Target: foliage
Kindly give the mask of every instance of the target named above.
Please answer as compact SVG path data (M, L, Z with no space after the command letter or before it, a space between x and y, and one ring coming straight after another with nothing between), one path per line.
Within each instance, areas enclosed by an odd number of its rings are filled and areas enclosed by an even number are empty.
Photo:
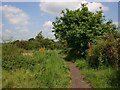
M69 71L68 67L65 64L64 60L58 55L56 51L45 50L39 51L27 52L28 53L34 53L31 55L23 55L24 52L26 52L25 50L22 50L15 46L15 45L8 44L3 44L3 57L2 55L3 63L2 67L3 69L3 75L2 82L3 88L60 88L64 87L64 88L68 86L70 80Z
M82 4L82 8L73 11L68 9L65 10L67 11L62 11L62 15L61 16L56 18L55 22L53 22L53 32L55 32L55 35L58 40L61 40L66 41L67 45L67 46L69 49L69 54L73 55L77 57L84 57L88 48L88 43L91 42L95 42L96 37L99 36L103 35L103 33L108 32L112 32L116 30L116 26L114 24L113 25L111 20L105 22L105 17L103 16L103 12L101 10L94 13L89 11L85 4Z
M16 46L12 44L8 44L4 43L6 44L2 44L2 54L3 56L10 55L16 55L16 56L22 53L24 50L19 48Z
M85 69L89 68L89 66L87 62L85 61L87 60L81 59L79 61L79 59L75 61L76 66L80 69Z
M94 45L91 45L88 51L88 55L87 57L89 64L93 67L99 67L104 65L105 66L111 66L117 69L118 69L118 65L120 65L120 57L119 59L120 55L120 33L108 33L104 34L104 36L102 36L97 40L96 45L92 44Z
M3 52L2 53L2 68L6 70L12 70L17 69L23 67L27 67L29 63L27 61L28 59L22 56L22 52L23 54L24 50L20 49L14 45L10 44L3 44L2 47Z
M19 41L21 40L17 40L11 43L15 44L17 47L27 50L32 50L41 48L45 47L47 49L55 49L55 42L53 40L46 38L42 35L42 32L40 32L40 34L39 32L35 38L31 38L27 40L23 40Z
M42 32L39 32L35 38L36 40L40 41L44 39L43 34L42 36Z
M115 70L114 74L113 74L109 76L110 80L109 83L113 88L117 88L115 87L120 88L120 69L116 71Z
M12 42L18 47L26 50L30 50L30 47L28 42L23 40L19 41L19 40L14 41L16 42Z
M116 74L116 70L112 68L108 67L96 69L94 69L90 67L89 66L88 62L85 60L78 60L75 62L77 66L80 70L80 74L81 72L85 77L86 81L87 79L88 81L91 85L93 88L119 88L120 83L119 78L120 73L117 72L117 74Z

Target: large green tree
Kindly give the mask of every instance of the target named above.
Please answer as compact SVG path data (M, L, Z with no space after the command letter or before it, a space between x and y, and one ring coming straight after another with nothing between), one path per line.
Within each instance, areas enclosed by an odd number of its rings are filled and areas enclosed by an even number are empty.
M67 42L67 46L69 49L69 51L70 55L74 55L78 57L85 56L85 53L88 48L89 44L89 42L95 42L96 37L97 37L104 34L102 33L111 32L112 32L116 30L117 29L115 25L113 24L111 20L106 20L104 15L100 6L100 10L95 12L90 12L86 6L86 4L81 4L82 8L81 9L73 10L66 9L66 10L61 12L62 15L60 17L56 17L55 23L54 21L53 24L53 32L55 32L55 37L59 40L63 40Z

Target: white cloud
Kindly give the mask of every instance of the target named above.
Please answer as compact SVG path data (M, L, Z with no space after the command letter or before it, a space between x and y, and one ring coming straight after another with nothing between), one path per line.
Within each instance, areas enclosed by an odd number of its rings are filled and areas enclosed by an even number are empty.
M68 2L41 2L40 5L40 9L45 12L52 14L58 14L58 16L61 12L61 11L66 9L67 8L72 9L72 10L77 8L78 4L74 2L75 3L69 3L68 5Z
M2 30L2 29L4 25L5 24L0 23L0 30Z
M22 40L29 39L29 38L31 34L28 30L29 29L17 30L19 31L15 30L7 29L1 32L1 36L0 37L2 37L3 42L11 40L19 40L17 39Z
M4 24L0 23L0 44L2 41L2 31Z
M24 26L22 27L16 27L16 31L17 30L22 33L29 33L29 31L28 27Z
M29 35L30 37L30 32L28 27L29 25L29 16L26 14L28 13L26 13L21 9L14 6L6 5L2 6L0 6L0 10L2 10L3 14L4 17L8 20L9 24L13 25L11 29L11 27L9 28L10 27L6 27L10 29L8 30L4 29L2 34L4 35L2 35L3 39L3 40L7 40L8 38L8 40L12 38L15 39L28 39Z
M0 6L0 11L2 11L2 6Z
M29 30L27 29L23 29L18 32L22 33L29 33Z
M103 11L108 11L110 9L107 7L102 5L104 4L100 3L92 2L93 3L88 3L88 5L87 6L90 11L95 12L97 10L99 10L99 6L100 8L101 6Z
M53 0L53 2L46 2L46 0L43 1L41 0L43 2L40 2L40 9L44 12L52 14L58 15L62 12L61 11L66 9L67 8L71 10L73 10L77 9L81 7L81 3L88 3L87 8L88 6L89 10L93 12L99 9L99 7L102 7L103 11L107 11L110 9L108 7L103 5L102 3L88 2L84 0L85 1L81 0L74 0L77 2L63 2L63 0L60 2ZM70 1L72 0L68 0Z
M10 40L12 40L14 35L17 34L11 30L7 30L9 29L6 30L1 33L3 43L4 42Z
M52 28L53 26L51 21L48 21L44 23L43 27L48 28Z
M51 21L46 21L43 25L41 29L42 32L44 36L48 38L55 39L54 34L52 31L53 29L52 30L53 26Z
M14 6L11 6L6 5L2 6L3 13L10 23L14 25L20 25L18 26L22 25L20 26L27 25L28 25L29 21L28 23L29 18L27 14L20 9Z

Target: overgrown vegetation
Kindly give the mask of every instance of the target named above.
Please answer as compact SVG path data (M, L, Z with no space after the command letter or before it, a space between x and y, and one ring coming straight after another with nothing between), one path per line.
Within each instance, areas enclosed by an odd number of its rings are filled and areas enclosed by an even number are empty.
M89 65L87 61L82 59L83 60L76 60L76 62L75 62L77 67L79 68L81 73L85 76L85 79L89 81L89 82L93 88L120 88L120 80L119 82L120 76L119 78L120 74L119 72L120 72L120 71L117 71L113 68L109 67L100 68L96 69L94 69L91 67Z
M64 43L66 47L64 49L67 55L66 59L69 60L75 61L82 72L91 83L92 86L94 87L101 88L112 87L119 88L120 86L119 78L120 76L119 70L120 64L120 33L118 30L117 26L112 23L112 20L107 20L104 15L102 9L101 9L93 13L94 12L90 12L86 6L86 4L81 4L82 8L81 9L73 10L66 9L66 11L62 11L62 14L59 18L58 16L54 22L53 21L54 28L53 32L55 32L55 34L56 38ZM83 59L85 60L80 60Z
M95 43L97 37L103 35L104 33L111 32L116 32L117 30L116 26L113 24L111 20L106 20L101 9L95 13L89 11L85 4L81 4L82 8L81 9L73 10L66 9L66 11L62 11L62 15L61 16L56 18L55 22L53 22L54 27L53 28L54 30L52 31L56 33L55 34L56 38L67 43L68 58L78 58L85 57L87 49L89 48L89 44L91 43Z
M82 8L81 9L73 10L66 9L66 11L62 11L62 15L61 16L56 18L55 22L53 22L53 32L55 32L55 35L58 40L59 41L55 41L44 37L43 36L41 31L35 38L30 38L29 40L21 41L17 40L12 42L6 43L3 44L3 58L2 56L3 62L3 66L2 64L3 70L3 87L7 87L14 88L18 87L23 88L23 87L32 88L44 88L51 87L49 88L67 87L69 84L70 79L68 67L65 64L63 59L61 58L66 55L67 55L65 59L75 61L75 62L77 66L81 71L81 73L85 75L85 77L91 84L94 88L120 88L120 53L120 32L119 32L117 27L113 24L111 20L106 20L101 9L98 11L94 13L89 11L85 4L82 4ZM56 50L59 50L57 49L62 49L62 56L58 55Z
M120 33L107 33L97 39L96 44L92 44L88 50L87 61L88 59L88 61L91 66L92 67L99 68L97 67L105 66L109 67L110 66L118 70L118 69L120 65Z
M69 74L69 70L67 66L66 66L64 61L57 53L57 51L45 50L43 48L43 50L28 52L26 54L25 50L20 49L17 47L11 44L3 44L3 66L2 64L3 69L3 73L2 82L3 88L64 88L68 86L69 84L70 78ZM29 54L30 53L32 54Z
M98 37L96 41L96 44L91 44L86 55L86 60L84 59L79 59L75 61L75 62L77 66L80 70L85 76L87 80L91 82L92 87L97 88L120 88L120 80L119 82L120 76L120 68L119 70L120 66L120 33L118 32L116 33L106 33L102 36Z
M11 42L13 44L20 48L27 50L36 50L40 48L42 48L51 49L51 50L59 47L57 45L56 43L57 42L55 42L51 39L45 38L42 34L42 32L40 32L40 34L39 32L35 38L31 38L28 40L20 40L22 41L18 40Z

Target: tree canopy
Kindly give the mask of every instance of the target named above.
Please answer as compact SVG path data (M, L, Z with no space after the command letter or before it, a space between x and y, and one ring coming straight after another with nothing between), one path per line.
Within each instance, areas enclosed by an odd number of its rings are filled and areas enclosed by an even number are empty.
M67 46L69 49L70 47L69 52L77 56L85 56L85 53L88 48L89 41L95 43L96 37L100 36L107 32L113 32L117 30L116 26L113 24L111 20L106 20L102 10L100 6L100 10L99 10L95 12L90 12L87 7L86 4L81 4L82 8L81 9L73 10L66 9L66 10L61 12L62 15L60 17L56 17L56 19L53 23L53 32L55 32L55 37L59 40L63 40L67 42Z

